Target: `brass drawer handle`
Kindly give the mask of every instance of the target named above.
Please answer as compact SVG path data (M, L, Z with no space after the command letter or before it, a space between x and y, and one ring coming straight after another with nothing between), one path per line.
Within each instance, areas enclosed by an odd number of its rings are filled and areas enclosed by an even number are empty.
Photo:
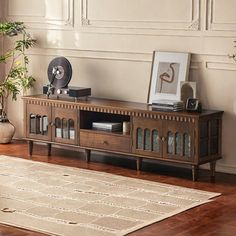
M107 145L109 144L108 141L105 140L101 143Z

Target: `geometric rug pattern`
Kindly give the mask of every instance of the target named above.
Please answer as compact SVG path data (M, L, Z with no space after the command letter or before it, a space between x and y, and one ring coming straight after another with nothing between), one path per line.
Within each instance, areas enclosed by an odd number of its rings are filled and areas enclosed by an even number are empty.
M49 235L74 236L118 236L125 235L141 228L189 209L211 201L210 199L220 195L219 193L208 192L149 181L120 176L107 173L32 161L23 159L0 155L0 223L19 227L45 233Z

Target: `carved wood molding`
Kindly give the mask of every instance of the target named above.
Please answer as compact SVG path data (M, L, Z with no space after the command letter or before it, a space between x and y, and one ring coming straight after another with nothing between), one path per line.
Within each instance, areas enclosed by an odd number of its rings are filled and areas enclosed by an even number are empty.
M43 106L48 106L56 108L79 110L83 111L100 112L113 114L130 116L133 117L137 117L151 119L165 120L181 122L190 123L195 123L195 119L186 115L170 114L166 114L156 111L143 111L114 107L101 106L97 106L89 104L82 104L78 102L69 102L58 100L59 101L51 100L41 99L23 98L26 100L26 104L38 105Z
M78 109L78 104L76 103L67 102L63 101L57 101L42 99L44 100L37 99L33 99L23 98L26 99L26 104L37 105L44 106L48 106L57 108L68 109Z

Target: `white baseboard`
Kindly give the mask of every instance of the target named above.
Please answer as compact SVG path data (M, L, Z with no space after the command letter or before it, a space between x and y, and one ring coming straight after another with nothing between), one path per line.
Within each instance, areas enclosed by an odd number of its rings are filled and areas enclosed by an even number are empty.
M216 164L216 172L219 172L231 174L236 174L236 166L234 165L228 165L217 163ZM208 169L209 171L210 167L209 164L206 164L201 166L199 167L203 169Z
M232 174L236 174L236 166L232 165L228 166L230 165L217 164L216 167L216 171L219 172L227 173Z

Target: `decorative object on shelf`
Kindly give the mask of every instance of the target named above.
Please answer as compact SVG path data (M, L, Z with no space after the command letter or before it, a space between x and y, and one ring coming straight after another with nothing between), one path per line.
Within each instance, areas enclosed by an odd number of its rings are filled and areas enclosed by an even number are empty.
M121 123L119 122L92 122L92 127L94 130L109 131L113 131L111 132L117 131L121 131Z
M0 143L10 142L11 138L14 134L15 128L13 129L7 117L6 104L8 97L11 96L13 100L17 100L17 95L23 90L30 89L28 88L32 87L35 80L32 76L28 74L28 70L27 67L29 63L28 57L25 53L26 50L34 46L37 41L31 37L29 33L27 33L25 26L23 22L2 22L0 25L0 35L5 37L12 38L18 37L13 41L12 48L8 49L3 55L0 55L0 63L7 63L10 65L8 71L6 66L6 72L2 78L0 78L0 120L1 126L6 126L12 128L4 128L4 130L9 130L10 133L6 135L10 138L4 138L0 139ZM6 136L3 133L3 127L1 127L1 136Z
M197 98L197 94L195 93L197 93L196 82L185 81L181 81L180 85L181 89L181 101L185 102L184 103L185 108L186 107L186 103L188 98Z
M154 51L153 56L151 78L149 89L148 102L150 105L155 100L161 99L176 100L180 100L181 95L180 92L180 81L186 81L188 78L189 67L190 61L190 53L170 52L162 52Z
M122 127L123 133L130 133L130 122L126 121L124 121Z
M63 57L55 57L49 64L47 74L48 72L48 76L49 84L44 86L43 87L43 94L47 94L47 99L51 95L52 95L56 94L58 99L60 94L67 95L69 95L69 97L75 97L73 98L77 99L80 97L86 97L91 95L91 88L73 87L69 87L68 85L71 79L72 75L72 68L71 64L67 58Z
M198 99L192 98L188 98L186 102L186 110L190 112L200 112L202 111L202 107L200 101Z

